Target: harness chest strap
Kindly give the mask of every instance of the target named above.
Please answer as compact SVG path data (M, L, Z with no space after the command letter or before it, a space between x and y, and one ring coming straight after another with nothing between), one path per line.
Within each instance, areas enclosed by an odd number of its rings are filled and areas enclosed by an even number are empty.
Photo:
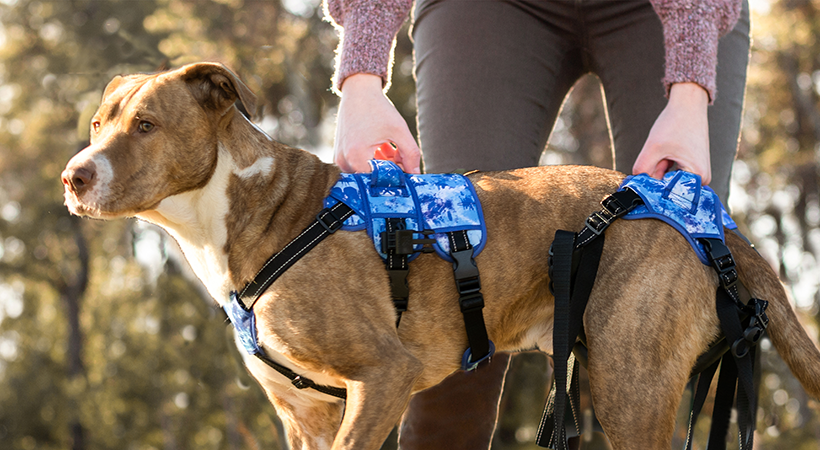
M249 329L255 330L255 318L252 309L259 298L270 285L302 256L324 239L340 229L345 219L353 215L353 210L343 203L338 203L329 208L325 208L316 216L316 220L307 227L303 232L266 262L251 282L246 285L239 293L231 292L231 300L239 306L238 310L230 303L225 306L225 310L237 330L241 329L238 322L247 320ZM255 333L242 339L246 350L291 381L293 385L299 389L310 388L322 393L346 400L346 389L332 386L319 385L266 356L256 342Z

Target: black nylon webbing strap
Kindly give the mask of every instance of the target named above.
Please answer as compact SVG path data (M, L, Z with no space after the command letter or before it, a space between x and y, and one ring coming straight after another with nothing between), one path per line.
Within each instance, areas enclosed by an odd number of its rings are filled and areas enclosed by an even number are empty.
M684 448L686 450L691 450L694 430L699 415L709 392L709 388L720 363L720 360L713 363L701 372L697 377L693 377L691 383L697 380L697 387L692 390L692 404L690 410L689 424L688 428L687 437Z
M581 247L590 242L603 233L608 226L616 219L621 217L633 209L643 201L639 195L630 188L626 188L607 197L601 202L602 209L593 213L586 219L585 226L577 235L576 243L576 247Z
M707 450L725 450L733 400L736 392L736 404L740 450L751 450L753 446L753 437L755 426L757 395L754 379L754 346L762 336L768 324L768 318L765 313L768 302L753 298L745 305L740 298L737 283L739 283L734 260L728 248L722 241L714 239L701 239L711 263L718 275L720 283L716 293L716 310L726 342L719 347L730 350L723 355L720 361L720 371ZM689 433L685 450L690 450L693 427L708 391L717 364L716 360L702 375L694 396L693 408L690 417ZM708 379L703 377L710 372Z
M478 269L473 257L473 248L468 239L466 231L447 232L450 248L450 254L454 261L453 265L455 282L459 297L459 303L463 318L469 346L466 361L462 363L462 370L471 370L476 367L475 363L482 361L490 355L492 347L488 337L482 311L484 304L483 296L480 291L481 287Z
M563 418L567 399L567 390L566 381L568 374L567 361L577 338L582 328L584 312L595 281L605 241L603 232L609 227L614 220L626 214L642 202L641 197L632 189L625 189L609 196L601 202L602 209L590 215L587 219L584 228L577 234L561 230L557 231L551 249L550 274L555 303L553 342L554 379L555 393L552 409L548 402L541 420L536 440L537 445L562 450L567 448L567 436Z
M726 450L726 439L731 415L732 405L736 390L738 373L736 364L731 355L728 353L722 357L720 371L714 404L710 434L707 444L707 448L711 450Z
M254 354L267 365L290 380L293 385L299 389L303 389L310 388L322 393L345 400L346 398L346 389L330 386L318 385L311 380L301 376L284 366L272 360L261 353Z
M566 433L563 423L567 396L566 389L568 350L566 344L570 339L569 321L572 271L572 258L575 246L575 233L562 230L557 230L552 246L552 283L555 300L553 343L554 377L554 385L556 389L551 409L549 403L545 409L536 438L536 442L538 446L559 449L566 449Z
M753 446L753 434L755 426L756 408L756 399L753 380L754 378L751 353L747 351L745 355L738 355L733 351L734 362L737 370L737 402L739 437L739 445L741 450L751 450ZM737 342L743 339L743 330L735 303L723 290L719 289L717 311L721 327L729 342ZM725 429L721 440L725 441ZM715 429L711 434L716 434Z
M264 291L283 273L305 254L325 238L339 229L345 220L352 215L354 211L343 203L339 202L329 208L325 208L316 215L316 220L305 229L302 233L289 243L280 251L268 259L252 281L245 286L239 293L239 302L246 310L250 310Z
M403 312L407 311L408 306L409 290L407 283L407 277L409 272L408 265L408 254L403 253L399 253L396 245L387 245L386 251L387 257L385 261L386 266L391 285L391 295L397 314L396 326L399 326ZM395 236L397 231L406 229L405 219L401 218L386 218L386 234L382 238L383 240L390 236Z

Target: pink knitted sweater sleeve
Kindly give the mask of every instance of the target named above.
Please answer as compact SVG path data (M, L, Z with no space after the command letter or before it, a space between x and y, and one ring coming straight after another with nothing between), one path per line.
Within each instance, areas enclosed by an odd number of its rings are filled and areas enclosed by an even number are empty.
M741 0L650 0L663 25L666 53L666 67L663 82L668 91L674 82L694 82L707 89L711 102L715 98L716 90L715 83L718 39L732 28L739 17ZM368 73L382 77L385 88L389 86L394 39L413 4L413 0L325 0L326 15L338 29L341 37L336 56L336 73L334 77L334 87L337 92L346 78L354 73Z
M359 73L373 74L382 77L385 90L389 87L395 37L408 15L414 0L327 0L325 4L325 14L339 31L340 40L336 53L336 71L333 82L337 94L347 76Z
M707 90L712 103L716 94L716 75L718 38L733 28L740 14L741 0L650 0L663 25L666 54L665 76L663 82L668 93L673 83L684 82L695 82Z

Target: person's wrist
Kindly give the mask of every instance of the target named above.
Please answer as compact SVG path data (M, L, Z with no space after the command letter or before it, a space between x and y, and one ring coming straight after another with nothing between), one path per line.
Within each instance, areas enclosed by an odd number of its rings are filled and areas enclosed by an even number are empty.
M698 84L691 82L685 82L681 83L676 83L671 86L669 94L669 103L671 104L705 109L708 107L709 99L708 91Z
M382 88L382 78L376 75L365 73L359 73L346 77L340 87L343 97L345 93L349 94L352 92L381 92Z

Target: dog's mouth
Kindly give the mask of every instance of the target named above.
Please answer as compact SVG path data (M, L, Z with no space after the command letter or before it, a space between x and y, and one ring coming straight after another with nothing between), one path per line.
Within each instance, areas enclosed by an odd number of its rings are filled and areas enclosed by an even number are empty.
M117 217L119 216L105 212L96 204L89 204L84 202L66 186L64 194L65 204L71 214L98 219L109 219Z
M65 186L64 197L64 203L71 214L83 217L87 217L95 219L108 220L134 216L138 211L115 211L109 208L97 201L92 201L84 200L69 188Z

